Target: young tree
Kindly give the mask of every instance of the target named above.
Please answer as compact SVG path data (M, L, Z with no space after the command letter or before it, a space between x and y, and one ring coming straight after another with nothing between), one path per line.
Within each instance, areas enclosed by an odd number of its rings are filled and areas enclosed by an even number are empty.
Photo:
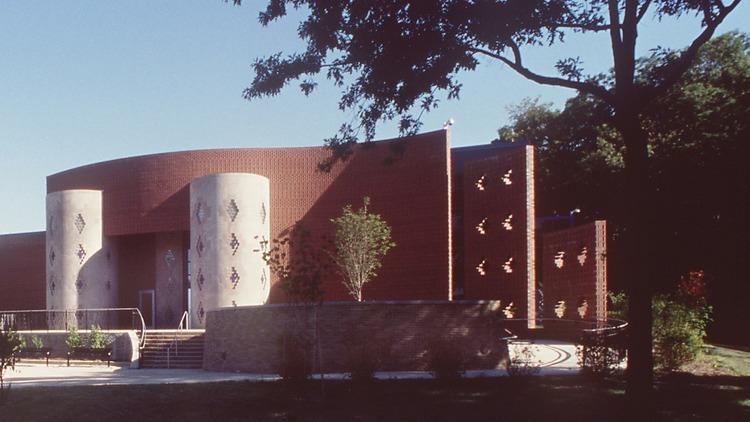
M22 343L20 336L12 329L9 328L4 330L0 330L0 393L4 388L4 371L13 364L14 355L20 352Z
M254 61L255 78L244 93L246 98L253 99L276 94L290 81L298 80L303 94L310 94L318 84L314 77L322 73L344 90L338 107L356 112L357 124L343 124L339 133L326 141L333 151L332 160L348 158L361 130L366 141L373 139L377 122L398 118L402 134L414 133L420 128L420 114L437 106L439 92L447 92L448 98L458 98L461 86L458 79L460 72L475 69L481 58L498 61L535 83L569 88L598 98L608 105L611 123L624 140L625 194L628 204L625 254L628 262L631 324L628 372L628 401L630 409L642 409L652 388L653 369L651 327L651 296L648 271L642 263L647 261L650 225L655 224L656 218L648 212L649 189L647 144L641 114L648 105L679 81L694 59L700 47L711 38L719 25L742 0L516 0L494 1L445 0L420 1L398 0L347 0L333 1L311 0L269 0L265 11L260 13L259 22L264 26L286 15L288 5L304 9L309 13L298 29L299 36L308 44L305 51L284 56L280 53ZM544 75L532 70L524 60L524 47L560 43L569 32L608 34L613 62L613 80L609 82L584 72L579 57L561 57L556 66L559 75ZM701 32L684 51L664 52L648 78L636 78L636 49L639 25L645 16L680 18L691 14L701 17Z
M322 300L324 293L321 288L322 278L328 266L329 261L320 246L314 242L309 231L301 222L297 222L289 229L283 233L281 237L272 241L271 249L264 253L264 259L269 265L270 270L278 279L281 287L293 303L318 303Z
M391 239L391 228L379 215L370 213L367 208L370 201L366 196L363 200L363 207L354 211L350 205L344 207L342 215L331 220L335 226L335 251L334 260L339 267L344 279L343 281L349 292L357 301L362 301L362 290L365 284L377 275L377 271L381 266L381 260L395 244Z

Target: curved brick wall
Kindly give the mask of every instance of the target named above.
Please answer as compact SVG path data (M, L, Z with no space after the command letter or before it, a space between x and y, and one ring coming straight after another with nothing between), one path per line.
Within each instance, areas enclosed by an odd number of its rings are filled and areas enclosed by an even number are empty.
M364 344L366 351L379 360L377 371L427 370L430 351L448 345L461 351L464 369L491 369L502 368L507 358L507 350L498 339L506 333L502 330L507 326L499 301L415 301L411 302L366 302L328 303L318 307L314 305L272 305L230 308L209 311L207 315L204 358L204 369L218 371L238 371L268 374L277 373L280 367L282 337L285 333L298 339L312 339L315 331L315 313L319 317L317 326L320 337L321 368L323 372L347 372L351 370L350 359L360 353Z
M364 289L365 299L448 299L450 295L450 179L448 135L447 131L438 131L400 140L375 142L369 146L359 146L349 160L336 166L330 173L317 172L317 164L330 155L323 147L300 148L225 149L179 152L128 158L89 165L54 174L47 178L47 192L74 189L94 189L103 191L104 235L111 236L167 232L185 232L189 230L189 184L194 179L208 174L232 172L253 173L267 177L270 183L271 235L273 239L300 219L315 235L331 233L330 218L338 215L345 204L359 205L364 195L371 197L373 211L382 215L393 226L393 237L397 245L385 259L380 276ZM323 285L328 300L348 299L348 295L334 273ZM272 288L270 301L283 301L283 295L279 288ZM401 154L392 146L406 144ZM133 282L122 278L122 283Z

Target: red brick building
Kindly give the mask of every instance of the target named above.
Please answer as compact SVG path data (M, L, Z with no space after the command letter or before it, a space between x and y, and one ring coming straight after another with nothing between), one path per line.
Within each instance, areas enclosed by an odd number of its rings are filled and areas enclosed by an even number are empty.
M364 287L364 300L409 300L500 299L515 317L536 318L536 282L533 147L522 144L496 144L451 149L446 129L411 137L357 146L352 156L328 172L318 171L318 164L330 154L323 147L223 149L177 152L126 158L83 166L47 176L47 231L0 236L0 310L108 306L140 308L153 327L174 327L183 311L190 309L191 319L201 318L200 313L217 306L283 302L287 299L271 273L255 264L246 270L243 263L255 260L271 240L279 237L299 221L317 237L333 233L331 220L348 204L357 207L365 196L371 199L370 209L389 222L396 245L385 258L378 277ZM351 300L334 269L322 283L326 301ZM249 284L263 297L247 303L237 292ZM209 180L210 188L199 188L197 181L213 175L226 175L225 179ZM242 229L242 218L252 219L258 228ZM259 195L245 201L247 188ZM226 198L214 193L215 189L229 192ZM239 177L254 174L252 182Z

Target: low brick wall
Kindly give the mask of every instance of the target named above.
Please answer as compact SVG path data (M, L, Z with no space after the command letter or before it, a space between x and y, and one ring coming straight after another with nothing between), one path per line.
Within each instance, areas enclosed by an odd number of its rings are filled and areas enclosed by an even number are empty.
M353 361L364 353L378 360L376 371L427 370L431 352L439 348L452 348L461 352L464 369L491 369L502 367L507 359L507 350L498 339L505 334L502 308L499 301L466 301L450 302L417 301L413 302L333 302L320 305L267 305L218 309L207 312L204 358L204 369L216 371L237 371L267 374L279 373L285 335L313 344L317 316L317 329L320 339L320 367L322 372L350 372Z

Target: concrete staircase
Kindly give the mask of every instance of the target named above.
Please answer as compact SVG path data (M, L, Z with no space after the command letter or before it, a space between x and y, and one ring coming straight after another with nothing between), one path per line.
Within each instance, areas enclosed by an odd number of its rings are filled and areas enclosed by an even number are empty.
M203 360L204 330L146 330L145 346L141 351L141 368L158 368L191 369L202 368Z

